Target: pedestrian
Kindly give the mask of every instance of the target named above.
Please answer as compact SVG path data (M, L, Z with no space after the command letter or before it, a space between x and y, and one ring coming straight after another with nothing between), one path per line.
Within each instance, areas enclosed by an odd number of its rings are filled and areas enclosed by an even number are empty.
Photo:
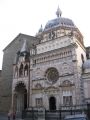
M15 120L16 116L16 113L14 111L12 116L13 120Z
M8 116L8 120L10 120L11 116L11 112L9 110Z

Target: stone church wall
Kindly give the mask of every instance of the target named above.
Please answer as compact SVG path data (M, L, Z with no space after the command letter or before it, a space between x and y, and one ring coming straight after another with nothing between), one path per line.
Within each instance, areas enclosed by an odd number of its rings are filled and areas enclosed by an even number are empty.
M1 91L1 97L2 95L0 105L1 111L6 112L10 109L11 103L11 97L12 87L13 71L13 65L15 57L17 52L20 51L21 48L23 44L24 40L25 39L26 39L28 43L28 47L30 48L33 43L37 43L38 41L37 39L37 42L35 37L34 37L22 34L20 34L6 47L3 51L4 53L3 58L2 73L2 82L1 80L2 85L1 89L2 93Z

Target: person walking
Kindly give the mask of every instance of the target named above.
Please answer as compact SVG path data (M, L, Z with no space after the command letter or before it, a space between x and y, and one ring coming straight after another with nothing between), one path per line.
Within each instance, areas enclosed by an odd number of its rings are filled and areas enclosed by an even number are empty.
M16 114L17 113L13 112L12 119L15 120L16 118Z
M11 116L11 111L9 111L8 116L8 120L10 120Z

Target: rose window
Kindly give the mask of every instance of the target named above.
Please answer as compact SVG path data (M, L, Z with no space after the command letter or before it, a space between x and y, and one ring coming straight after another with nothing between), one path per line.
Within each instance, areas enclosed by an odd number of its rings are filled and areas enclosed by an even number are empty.
M46 72L46 77L48 80L48 81L53 83L57 81L59 78L59 74L56 68L49 68Z

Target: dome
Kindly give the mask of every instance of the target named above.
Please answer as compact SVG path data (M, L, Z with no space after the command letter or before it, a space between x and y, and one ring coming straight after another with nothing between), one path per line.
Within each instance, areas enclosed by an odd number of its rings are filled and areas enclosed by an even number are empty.
M61 18L58 18L48 21L46 25L44 30L46 30L60 26L74 27L75 27L75 26L72 20L68 19L69 18L65 18L59 17Z
M86 69L90 69L90 59L88 59L85 63L84 61L83 68Z
M47 24L45 26L44 31L54 28L59 26L60 28L60 26L71 27L75 27L75 26L72 20L70 19L61 17L62 12L61 11L59 8L59 6L56 12L57 18L51 20L47 22Z

